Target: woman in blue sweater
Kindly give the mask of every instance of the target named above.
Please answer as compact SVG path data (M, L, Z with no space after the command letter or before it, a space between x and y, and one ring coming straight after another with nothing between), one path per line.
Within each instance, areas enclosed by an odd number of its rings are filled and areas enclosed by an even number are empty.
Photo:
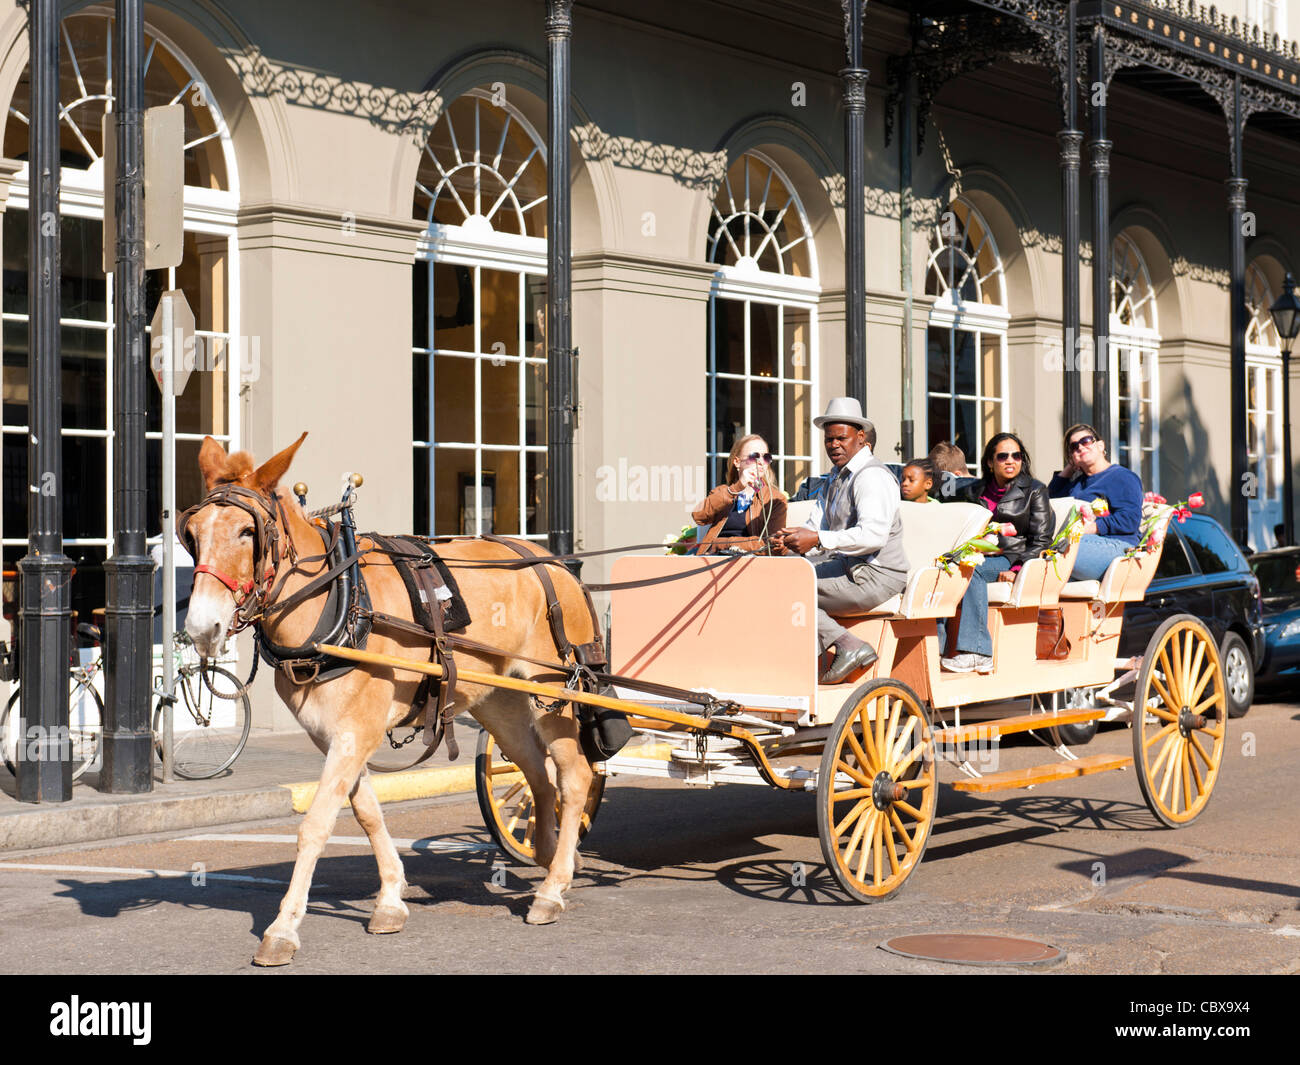
M1111 562L1138 544L1143 500L1143 488L1140 478L1129 469L1111 463L1106 457L1105 446L1092 426L1078 423L1065 433L1065 468L1053 477L1049 487L1050 497L1071 497L1087 504L1100 497L1107 500L1110 512L1085 523L1082 528L1084 534L1075 549L1079 553L1072 572L1073 580L1100 580Z

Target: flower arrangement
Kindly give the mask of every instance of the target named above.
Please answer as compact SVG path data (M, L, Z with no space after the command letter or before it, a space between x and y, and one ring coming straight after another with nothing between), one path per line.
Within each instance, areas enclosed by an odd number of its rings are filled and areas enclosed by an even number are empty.
M1203 492L1192 492L1186 500L1171 504L1160 494L1148 491L1144 497L1142 522L1140 526L1138 544L1125 553L1125 557L1130 557L1140 552L1152 553L1158 549L1164 540L1170 520L1176 520L1182 525L1193 511L1205 506Z
M1059 577L1058 561L1062 554L1081 539L1083 525L1109 513L1109 502L1103 497L1097 497L1090 503L1077 504L1072 507L1061 527L1041 557L1051 562L1054 572Z
M683 525L679 533L670 533L665 536L662 542L666 549L666 555L686 555L695 547L696 541L697 527L693 524Z
M1018 535L1015 526L1010 523L993 522L988 524L982 532L935 559L935 565L949 573L964 565L979 566L985 556L1000 553L1000 538Z

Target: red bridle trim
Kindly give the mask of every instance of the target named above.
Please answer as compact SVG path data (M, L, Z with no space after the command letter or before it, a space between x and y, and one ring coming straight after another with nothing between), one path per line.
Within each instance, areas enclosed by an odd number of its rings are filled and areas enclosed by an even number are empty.
M196 578L199 574L206 573L215 577L235 595L245 599L256 587L255 581L250 579L241 586L235 579L221 572L206 564L199 564L194 567L193 573ZM274 568L269 568L263 582L273 578L275 573Z

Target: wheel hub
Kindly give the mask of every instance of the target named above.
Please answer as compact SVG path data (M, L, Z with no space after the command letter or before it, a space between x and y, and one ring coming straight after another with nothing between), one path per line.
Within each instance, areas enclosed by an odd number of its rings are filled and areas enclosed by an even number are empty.
M872 801L876 808L883 811L888 809L891 804L902 797L903 788L897 784L889 773L882 771L874 778L872 786Z
M1185 738L1189 738L1192 732L1204 728L1207 722L1205 716L1192 714L1189 706L1183 706L1179 712L1178 727L1180 735Z

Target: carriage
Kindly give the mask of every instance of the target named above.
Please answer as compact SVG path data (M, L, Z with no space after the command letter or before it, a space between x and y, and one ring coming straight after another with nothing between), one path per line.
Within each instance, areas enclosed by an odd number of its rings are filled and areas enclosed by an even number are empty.
M1218 649L1205 624L1188 614L1170 618L1159 628L1138 660L1116 658L1125 604L1140 601L1159 561L1159 544L1115 560L1100 580L1071 581L1075 551L1026 561L1013 582L988 583L994 665L989 674L943 672L937 628L954 617L973 570L969 561L952 564L953 549L979 535L989 522L988 510L968 503L902 504L903 543L911 565L905 589L866 616L843 620L853 634L877 647L878 660L844 684L820 685L815 632L816 588L813 566L801 557L746 556L729 560L673 555L623 557L614 563L610 629L613 693L600 704L621 709L648 743L630 746L597 766L583 817L584 832L596 818L606 781L613 777L663 776L690 784L763 783L786 790L816 791L818 831L828 869L847 895L866 903L897 893L920 862L937 813L939 764L954 767L953 790L985 794L1133 767L1148 808L1167 827L1187 825L1204 811L1219 773L1226 735L1225 685ZM532 862L536 818L529 787L486 730L480 737L476 767L478 800L486 823L498 846L520 862ZM1101 719L1118 710L1131 721L1132 755L1077 756L1063 739L1061 728ZM1033 731L1053 754L1049 762L1029 768L987 772L1001 736ZM1036 656L1040 608L1060 608L1069 653L1044 659ZM1068 521L1072 500L1052 500L1058 526ZM1091 689L1086 708L1062 695Z

